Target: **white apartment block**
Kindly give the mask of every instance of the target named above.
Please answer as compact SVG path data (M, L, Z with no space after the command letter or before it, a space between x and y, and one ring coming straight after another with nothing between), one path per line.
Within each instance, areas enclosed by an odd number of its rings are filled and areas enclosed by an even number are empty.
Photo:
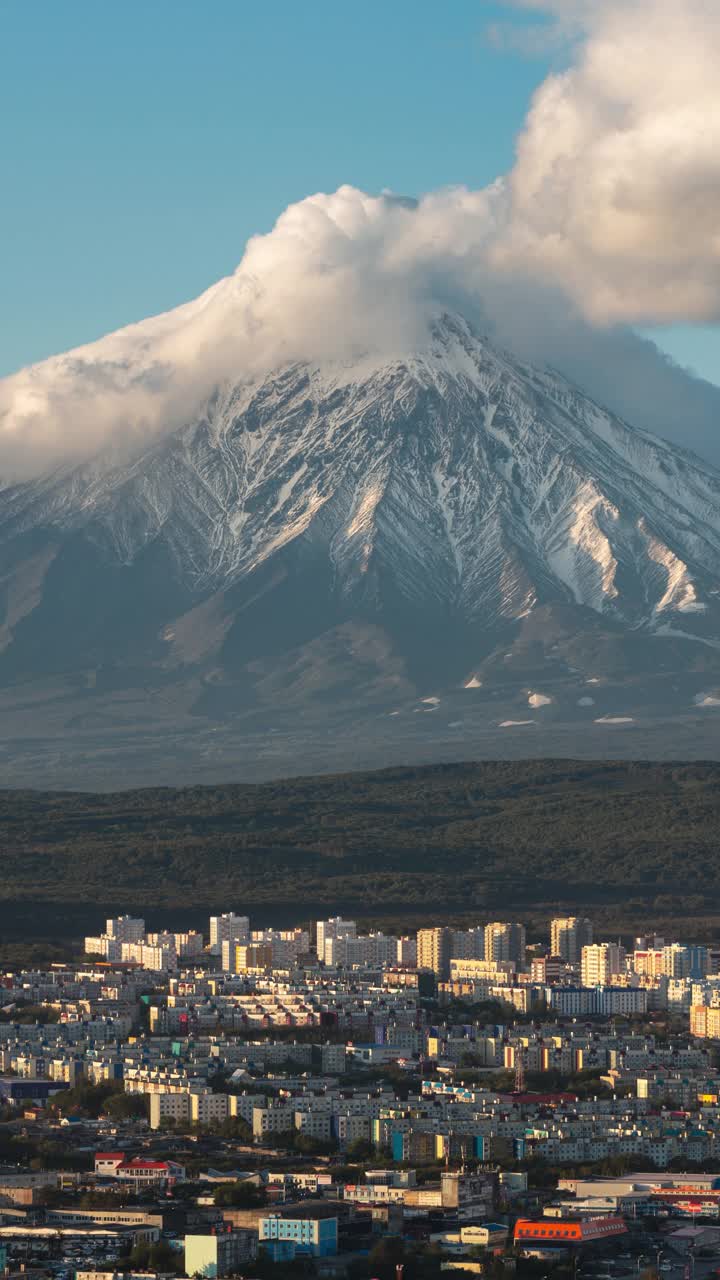
M310 952L310 937L309 932L300 928L289 930L279 930L268 928L253 931L251 937L252 943L268 944L272 946L272 962L274 968L286 968L294 966L300 956Z
M135 918L127 915L116 918L107 918L105 933L108 937L113 938L120 942L139 942L143 940L145 933L145 921L141 918Z
M583 947L581 957L581 983L583 987L603 987L609 985L612 975L624 972L625 968L625 951L621 944L607 942Z
M325 964L325 945L328 940L340 938L355 938L357 934L356 922L352 921L345 921L340 916L326 920L316 922L316 952L319 960Z
M172 945L155 945L144 942L130 943L122 943L121 961L134 963L145 969L152 970L156 972L174 970L177 965L177 956L173 940Z
M328 1112L319 1112L314 1108L310 1110L294 1111L294 1125L296 1130L315 1139L326 1141L332 1137L332 1114Z
M161 1128L168 1120L176 1122L189 1122L190 1112L190 1093L186 1091L181 1093L156 1093L150 1094L150 1128L155 1129Z
M323 960L326 965L347 967L358 966L390 966L396 963L398 944L398 938L378 932L358 937L345 937L329 938L325 940Z
M122 943L117 939L109 935L85 936L84 950L86 955L100 955L109 961L120 961L122 952Z
M252 1126L254 1138L261 1142L266 1133L277 1132L288 1132L295 1128L294 1112L289 1107L273 1106L253 1108Z
M250 941L250 924L249 917L237 915L231 912L216 916L211 916L209 922L210 950L213 955L221 955L222 943L235 941L246 944Z

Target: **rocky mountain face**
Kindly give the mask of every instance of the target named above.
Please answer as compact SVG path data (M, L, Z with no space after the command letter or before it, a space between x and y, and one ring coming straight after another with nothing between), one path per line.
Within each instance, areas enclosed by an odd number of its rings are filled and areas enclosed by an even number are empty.
M367 357L346 365L284 367L269 377L219 386L200 415L127 461L110 455L0 491L0 708L7 777L17 782L46 767L44 782L79 785L161 778L169 781L216 773L241 777L415 758L546 751L669 754L687 738L712 755L714 705L720 702L720 474L698 458L619 421L553 372L531 368L494 349L456 316L444 315L421 350L385 360Z

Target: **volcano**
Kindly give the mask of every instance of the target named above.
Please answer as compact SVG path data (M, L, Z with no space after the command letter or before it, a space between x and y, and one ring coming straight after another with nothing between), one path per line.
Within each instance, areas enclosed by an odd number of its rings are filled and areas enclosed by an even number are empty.
M699 458L620 420L550 368L534 368L497 349L458 314L439 313L417 349L382 357L369 353L325 364L293 362L263 374L224 380L185 420L130 454L108 449L85 461L0 489L0 735L6 779L78 786L225 776L252 777L407 760L560 751L579 754L713 754L713 708L720 707L720 473ZM84 350L83 378L94 368L100 386L110 338ZM45 379L72 376L70 357L57 357Z

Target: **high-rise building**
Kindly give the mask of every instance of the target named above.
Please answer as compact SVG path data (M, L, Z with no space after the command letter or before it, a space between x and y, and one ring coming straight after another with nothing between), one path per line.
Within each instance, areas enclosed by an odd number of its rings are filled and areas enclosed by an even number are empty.
M561 957L566 963L579 966L583 947L591 945L593 941L593 927L591 922L588 918L568 917L552 919L550 925L551 943L550 947L551 955Z
M297 962L299 956L307 954L310 949L310 939L309 932L298 927L290 930L278 930L270 928L253 931L251 937L251 943L264 943L271 944L273 949L273 967L280 969L293 967Z
M199 931L192 931L176 933L173 935L177 956L180 958L199 956L203 954L204 946L203 936Z
M612 975L622 973L625 969L625 949L618 943L607 942L583 947L581 955L581 983L583 987L609 986Z
M651 949L636 949L632 954L631 963L633 972L641 976L655 978L665 974L664 959L664 949L649 948Z
M665 945L665 940L663 936L655 934L649 934L636 937L634 941L634 949L637 951L662 950Z
M174 942L170 944L143 941L139 942L127 942L121 944L121 962L132 962L143 968L158 971L171 970L176 968L177 962L177 955Z
M451 958L478 959L485 959L485 929L481 926L465 930L451 930Z
M554 983L560 983L567 975L566 963L560 956L554 955L532 958L530 969L531 982L543 985L550 985Z
M491 922L485 927L484 936L484 947L485 959L498 961L505 960L514 961L519 969L524 969L526 960L526 929L521 923Z
M442 981L448 981L450 967L452 930L446 927L420 929L417 934L417 969L431 970Z
M316 952L319 960L324 963L333 963L332 956L327 962L325 957L326 941L342 938L357 938L357 929L355 921L347 921L338 916L327 920L317 921L316 930Z
M690 976L694 978L701 978L706 976L710 970L710 955L709 948L701 944L690 944L687 949L689 954L690 968Z
M238 942L246 945L250 940L250 922L248 916L240 916L230 912L217 916L211 916L209 924L210 938L210 952L215 955L221 955L223 942Z
M107 961L116 961L121 959L122 949L122 942L106 934L98 936L89 936L85 937L84 949L86 954L103 956Z
M249 969L268 969L273 967L274 961L274 948L272 943L266 942L255 942L248 944L230 944L230 951L233 957L233 961L231 967L233 972L241 973Z
M145 921L141 918L135 918L128 915L107 919L105 935L121 943L132 943L141 942L145 935Z
M663 947L663 973L670 978L684 978L690 976L691 960L689 948L676 943Z
M348 937L326 938L324 946L324 963L331 967L373 966L384 967L393 966L397 963L398 941L397 937L378 932L356 937Z
M417 939L413 936L405 935L397 939L397 953L396 958L397 964L401 966L417 967Z

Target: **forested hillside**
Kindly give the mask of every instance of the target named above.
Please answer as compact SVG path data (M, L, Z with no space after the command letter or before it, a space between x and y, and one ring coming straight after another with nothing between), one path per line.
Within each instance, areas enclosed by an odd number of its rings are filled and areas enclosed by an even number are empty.
M0 933L63 937L93 927L105 909L145 912L149 919L200 920L211 910L244 909L269 921L340 909L368 918L412 923L441 911L458 917L514 909L526 917L563 905L635 920L682 914L710 920L720 908L720 764L589 763L560 760L463 764L288 780L281 783L135 791L105 794L1 792L2 874L0 881Z

